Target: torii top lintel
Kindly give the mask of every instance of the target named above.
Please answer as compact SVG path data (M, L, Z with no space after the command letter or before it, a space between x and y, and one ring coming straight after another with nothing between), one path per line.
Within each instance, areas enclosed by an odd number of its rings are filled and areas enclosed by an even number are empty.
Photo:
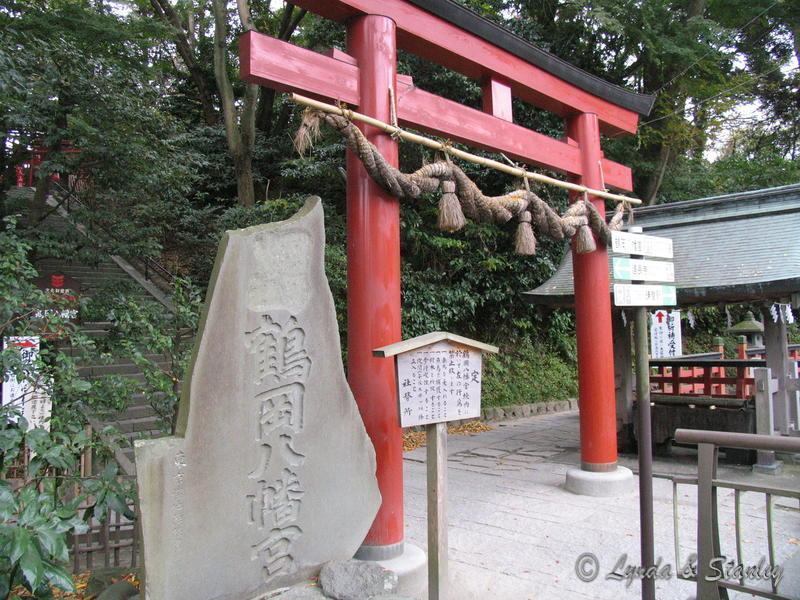
M434 6L454 10L462 17L464 9L447 0L428 0L424 2L401 0L292 0L294 4L332 20L343 21L358 15L379 12L396 22L398 47L474 79L507 90L512 95L565 117L581 113L596 113L602 131L613 136L636 132L638 112L647 113L652 100L610 85L581 71L582 79L590 84L579 87L487 40L491 35L476 35L417 5ZM573 144L551 138L511 123L507 116L500 118L415 88L410 77L397 75L397 114L400 124L491 151L502 152L516 159L572 176L581 176L580 149ZM292 91L330 101L359 105L358 68L352 57L338 51L326 56L253 32L248 32L240 38L242 79L286 91ZM631 172L628 167L603 158L602 167L606 186L620 190L632 190ZM609 99L582 89L601 85L613 92ZM466 10L468 18L481 19Z

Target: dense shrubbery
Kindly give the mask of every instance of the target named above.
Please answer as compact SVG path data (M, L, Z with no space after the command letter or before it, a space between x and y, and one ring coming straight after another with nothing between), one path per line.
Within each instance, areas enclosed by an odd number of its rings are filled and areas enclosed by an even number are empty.
M567 399L577 397L577 380L574 362L563 359L555 349L545 344L532 342L528 338L510 352L484 356L484 366L482 403L486 406L498 406Z

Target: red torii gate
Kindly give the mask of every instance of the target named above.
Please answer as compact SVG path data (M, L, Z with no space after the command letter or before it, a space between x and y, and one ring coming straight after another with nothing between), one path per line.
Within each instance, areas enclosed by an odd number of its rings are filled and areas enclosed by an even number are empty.
M255 32L246 32L240 39L241 77L248 81L333 102L345 102L365 114L388 123L391 119L390 88L396 98L396 114L399 124L495 152L567 175L572 181L594 189L632 190L631 169L604 158L600 145L600 132L615 135L635 133L639 112L647 115L653 100L609 85L543 52L449 0L292 0L293 4L347 25L347 53L336 50L325 56ZM348 265L348 379L377 454L377 475L383 502L358 557L379 560L395 558L403 552L403 505L402 434L398 424L394 364L372 356L372 350L401 340L400 287L399 202L371 180L356 157L347 153ZM607 251L599 243L596 252L574 255L581 424L581 469L592 477L605 472L615 478L617 467L615 396ZM397 46L483 83L483 112L415 88L411 77L395 73ZM556 140L512 123L512 95L565 117L567 140ZM367 138L397 167L398 145L389 135L373 127L360 124ZM602 199L590 198L602 213L605 209Z

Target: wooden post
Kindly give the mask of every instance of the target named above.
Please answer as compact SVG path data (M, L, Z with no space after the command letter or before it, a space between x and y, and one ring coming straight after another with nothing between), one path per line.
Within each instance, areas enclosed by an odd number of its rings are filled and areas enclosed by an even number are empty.
M712 376L714 369L713 367L705 366L702 368L703 378L703 385L702 383L703 394L709 396L713 396Z
M756 433L760 435L774 435L774 425L772 399L777 389L776 381L771 378L770 368L754 368L755 387ZM774 451L758 450L757 455L757 467L761 469L774 470L778 467Z
M717 464L717 447L713 444L701 442L698 446L698 506L697 529L698 552L697 557L697 597L703 600L721 600L719 589L713 575L710 565L712 559L719 556L717 539L718 534L717 523L717 506L716 489L713 484L713 480L716 476Z
M648 316L646 307L636 307L635 312L635 346L637 394L639 423L638 448L640 504L641 554L641 566L646 569L655 565L654 546L652 452L651 414L650 397L648 341ZM655 577L644 577L641 582L643 600L655 600Z
M507 121L513 122L512 99L512 95L510 86L503 82L495 78L490 78L483 83L483 111Z
M428 542L428 600L446 600L448 584L448 545L447 502L447 423L434 423L426 426L427 444L427 488Z
M774 379L778 381L778 389L773 398L773 412L776 429L783 435L790 435L789 397L786 388L788 353L786 324L780 314L776 323L767 308L764 312L764 340L767 366L770 370Z
M650 381L648 309L644 307L636 307L634 319L634 336L636 379L636 388L638 407L638 445L640 520L640 539L641 565L645 570L655 566L654 547L653 463ZM655 600L655 577L643 577L641 583L643 600ZM631 227L629 231L633 233L642 233L642 227ZM631 258L641 258L639 255Z
M716 351L720 353L720 359L725 359L725 353L724 338L718 336L713 339L716 347ZM715 384L712 389L712 395L716 394L720 395L724 393L724 386L721 384ZM725 369L722 367L713 367L715 377L725 377Z

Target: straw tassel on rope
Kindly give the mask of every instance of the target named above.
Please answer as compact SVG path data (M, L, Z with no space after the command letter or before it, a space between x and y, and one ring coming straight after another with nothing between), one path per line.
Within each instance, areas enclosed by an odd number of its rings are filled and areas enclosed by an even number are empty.
M577 253L582 254L586 254L595 251L597 248L595 240L592 231L588 225L579 226L575 236L575 248Z
M439 204L438 226L440 230L448 232L454 232L459 230L466 225L466 219L462 211L460 203L455 193L456 185L454 181L450 180L443 180L441 183L442 195Z
M524 211L519 218L519 223L517 227L515 243L515 253L522 255L534 255L536 248L536 239L531 224L532 217L530 211Z

